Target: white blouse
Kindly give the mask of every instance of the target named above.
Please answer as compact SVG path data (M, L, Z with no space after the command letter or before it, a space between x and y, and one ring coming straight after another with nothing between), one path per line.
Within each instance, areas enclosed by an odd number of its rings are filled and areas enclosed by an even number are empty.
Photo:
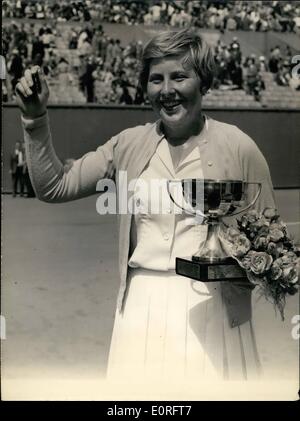
M133 247L133 252L128 263L131 268L140 268L164 271L175 270L175 257L190 257L197 252L201 243L206 237L207 227L195 222L195 217L187 215L171 201L167 189L167 181L188 178L203 178L202 168L199 144L206 141L206 135L208 122L206 118L205 126L199 135L191 138L184 144L175 148L181 148L181 157L178 166L174 168L169 146L165 137L161 140L154 155L136 183L134 193L134 199L135 211L133 229L131 235L131 243ZM160 185L155 184L157 179Z

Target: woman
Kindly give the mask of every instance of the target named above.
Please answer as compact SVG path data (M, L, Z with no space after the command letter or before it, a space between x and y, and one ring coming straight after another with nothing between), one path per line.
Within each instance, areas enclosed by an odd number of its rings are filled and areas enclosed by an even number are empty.
M262 192L256 206L258 210L274 205L272 185L267 164L254 142L236 127L213 120L202 113L202 97L208 92L213 80L213 56L209 48L199 36L188 30L157 34L146 46L143 52L140 82L159 118L157 122L124 130L96 150L75 161L69 171L65 172L53 149L46 107L49 94L46 81L38 68L27 70L17 87L19 105L21 109L30 173L38 198L48 202L59 202L73 200L96 193L97 181L106 178L118 179L125 170L128 183L135 179L135 189L130 197L139 210L134 216L128 212L122 213L119 220L119 262L121 283L111 346L108 371L109 377L137 377L157 379L186 378L203 379L208 377L242 379L258 375L261 367L250 318L244 307L249 291L248 286L235 289L219 282L207 284L175 275L175 256L193 255L206 235L206 226L193 224L186 215L178 213L171 205L166 192L166 180L184 178L239 179L262 182ZM149 201L146 188L156 179L162 180L162 190L165 199L159 213L147 212ZM40 80L40 89L37 93L35 80Z
M63 90L65 86L69 86L72 78L70 73L70 69L68 61L64 58L62 56L59 61L57 67L58 75L59 85Z

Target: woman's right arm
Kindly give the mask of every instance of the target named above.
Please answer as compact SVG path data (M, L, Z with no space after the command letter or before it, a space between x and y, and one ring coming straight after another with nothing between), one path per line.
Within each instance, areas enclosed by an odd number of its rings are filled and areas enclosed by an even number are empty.
M52 143L48 117L46 106L49 95L49 90L45 79L38 66L30 70L26 70L24 76L16 86L17 101L22 113L22 121L24 132L27 162L32 183L37 196L41 200L48 202L64 202L88 196L96 193L96 185L99 180L105 178L113 178L115 173L114 156L118 138L114 137L95 151L88 153L76 161L67 170L56 155Z

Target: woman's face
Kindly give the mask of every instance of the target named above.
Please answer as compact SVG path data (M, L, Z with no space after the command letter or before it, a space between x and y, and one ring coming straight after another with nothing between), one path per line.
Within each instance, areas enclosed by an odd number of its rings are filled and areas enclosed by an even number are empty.
M171 129L191 129L195 125L199 124L202 104L202 95L200 91L200 81L198 76L192 68L187 63L183 63L184 56L168 56L164 58L153 59L150 64L149 75L147 86L147 92L149 100L154 110L160 117L164 125Z

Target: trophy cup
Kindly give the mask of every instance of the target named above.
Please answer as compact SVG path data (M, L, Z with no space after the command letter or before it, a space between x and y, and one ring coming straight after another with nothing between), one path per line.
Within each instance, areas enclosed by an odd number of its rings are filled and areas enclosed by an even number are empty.
M182 180L169 180L167 184L168 193L173 203L187 214L195 216L194 223L198 223L207 225L207 236L200 246L198 252L193 256L186 258L176 258L176 273L194 279L203 281L236 280L246 277L245 271L241 269L237 262L224 250L220 236L221 231L224 227L223 218L236 215L247 210L254 205L261 192L261 183L247 182L239 180L184 179ZM254 189L252 202L246 203L250 188Z

